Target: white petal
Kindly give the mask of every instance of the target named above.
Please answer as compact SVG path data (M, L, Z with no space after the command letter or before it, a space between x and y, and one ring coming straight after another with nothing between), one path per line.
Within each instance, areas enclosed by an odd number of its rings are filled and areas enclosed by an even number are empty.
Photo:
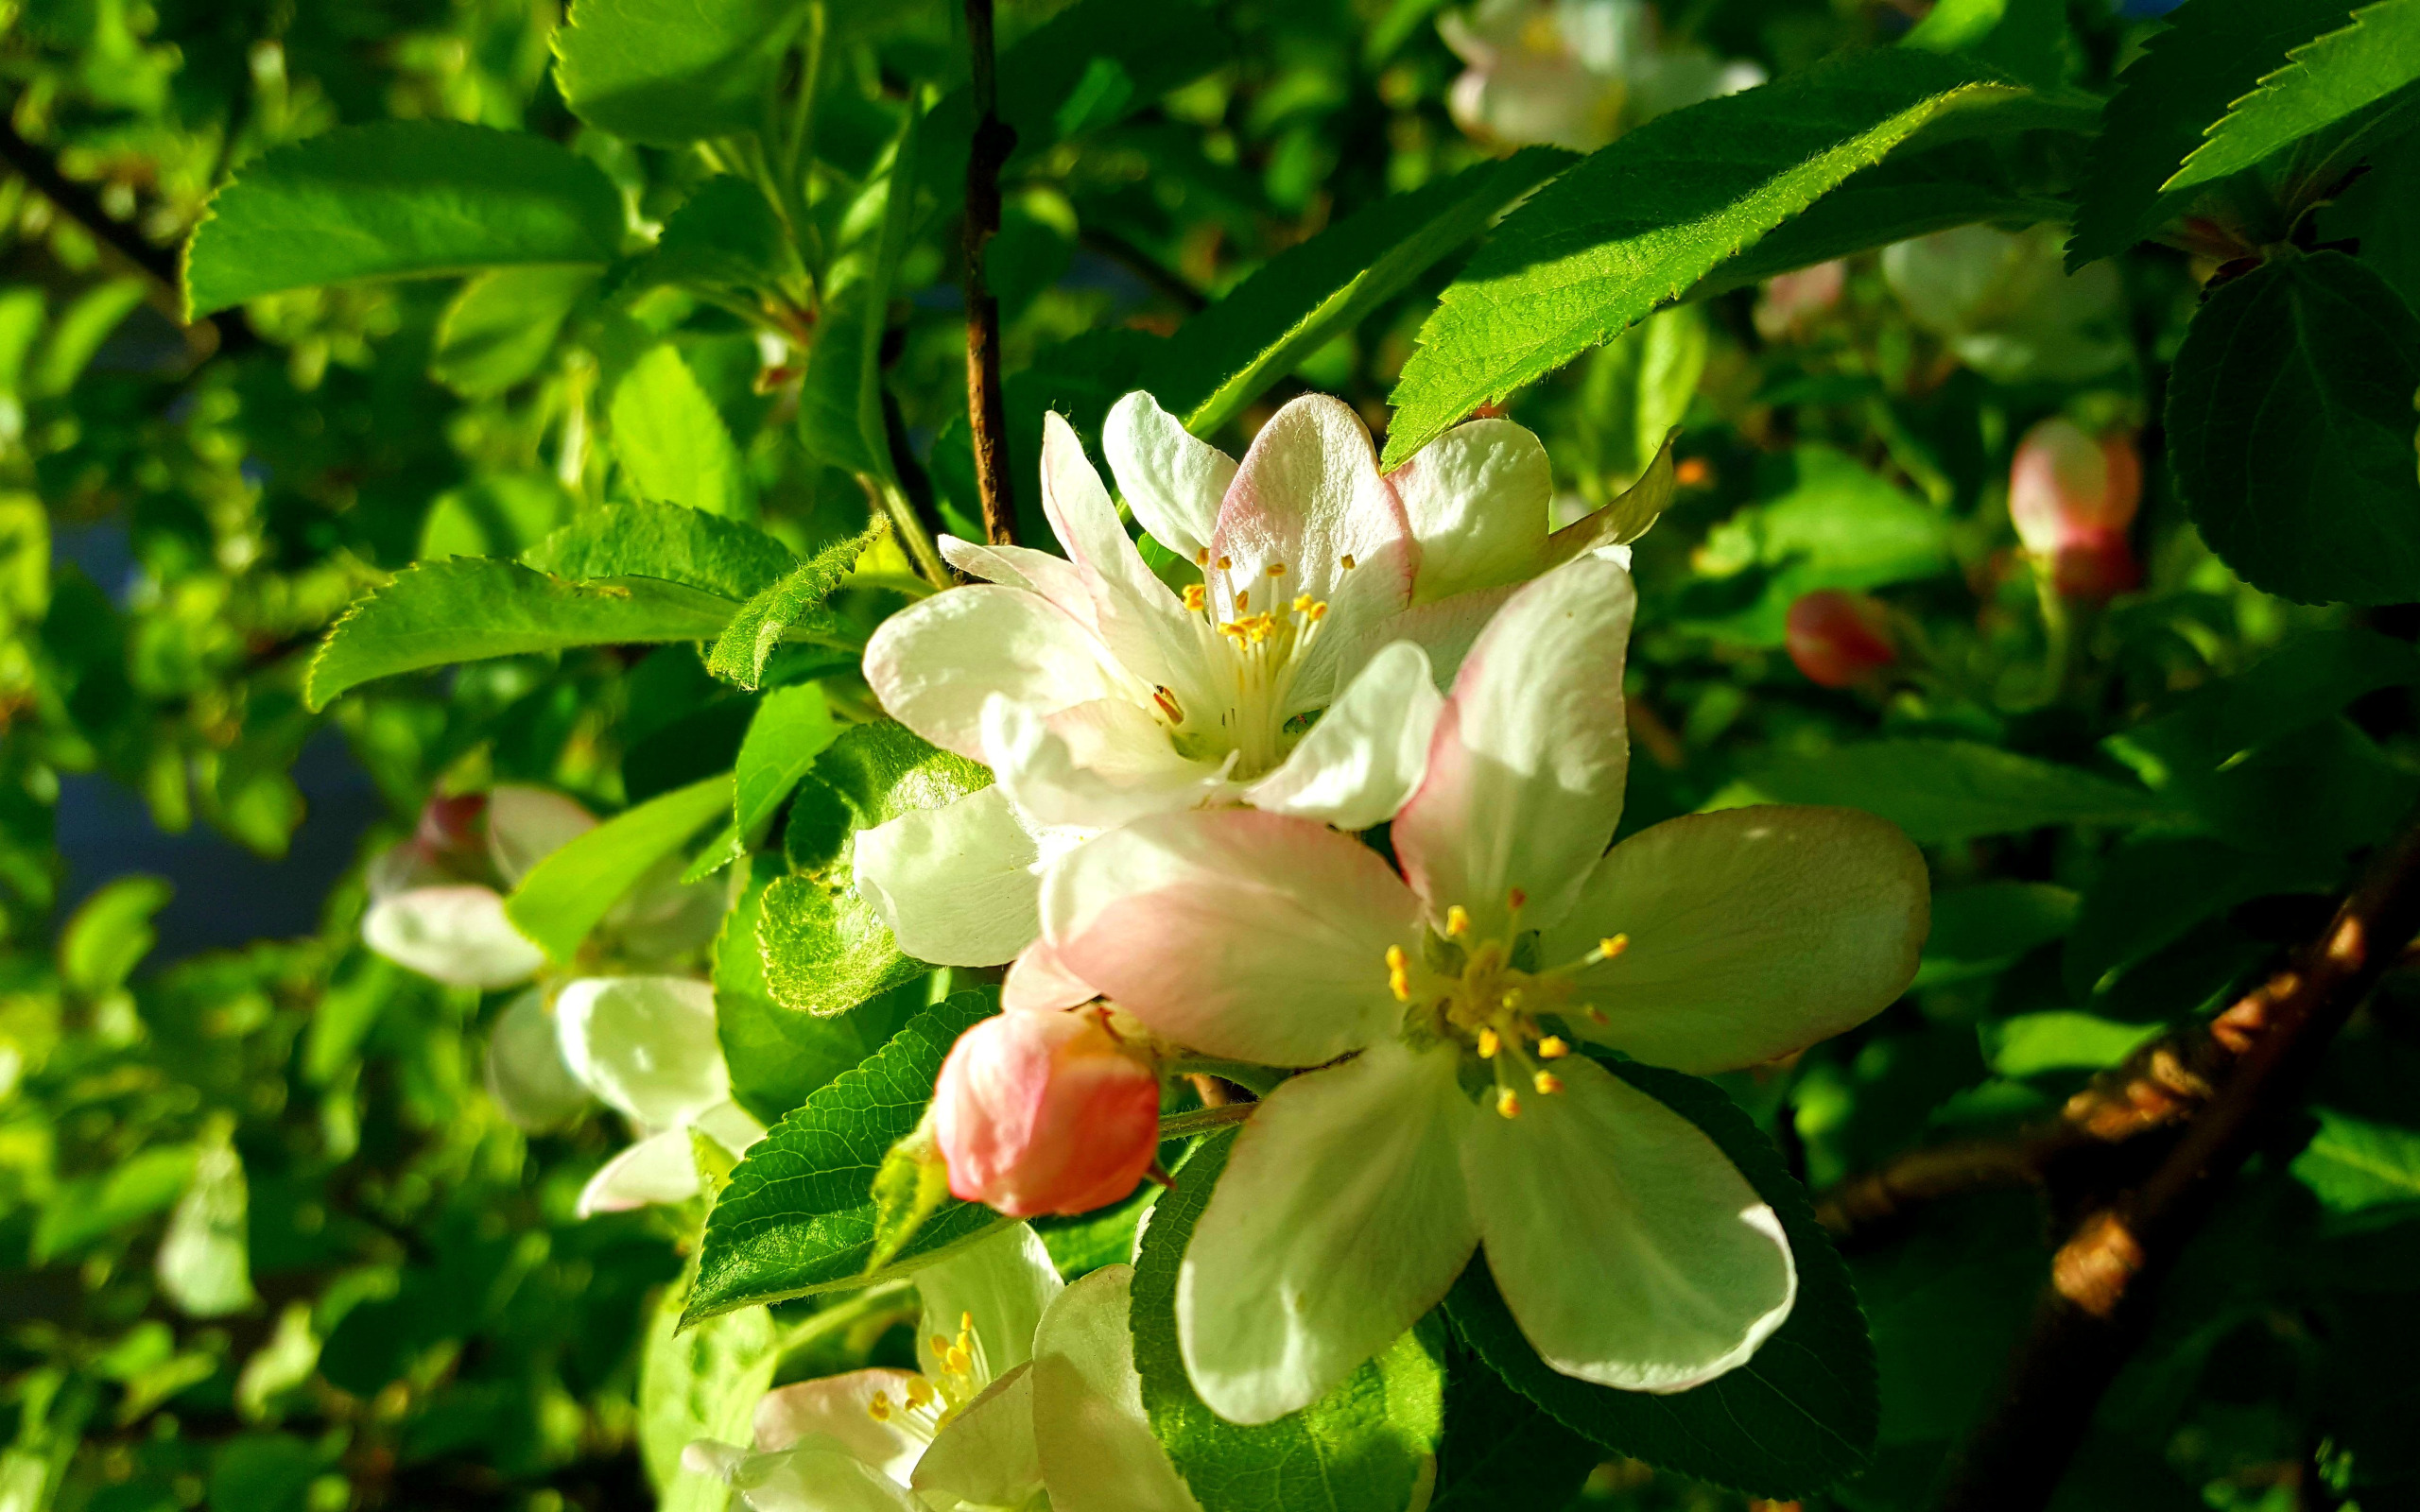
M771 1390L759 1399L753 1414L753 1442L758 1452L778 1452L816 1439L839 1448L905 1486L926 1444L921 1435L906 1431L898 1415L878 1422L870 1412L873 1397L881 1392L891 1403L904 1403L912 1373L897 1369L872 1368L803 1381Z
M555 1022L539 989L532 988L515 998L499 1016L491 1034L485 1066L486 1087L510 1122L526 1130L542 1131L564 1122L588 1103L589 1093L563 1058Z
M1063 965L1053 946L1039 939L1011 963L1002 986L1002 1006L1005 1011L1055 1011L1090 1002L1100 994Z
M1358 1047L1397 1022L1402 1009L1388 988L1387 949L1418 946L1415 900L1374 851L1309 820L1237 809L1158 816L1112 831L1061 858L1045 872L1045 933L1067 968L1162 1034L1209 1054L1275 1065L1313 1065Z
M1196 623L1178 598L1146 565L1072 428L1054 411L1045 415L1042 477L1045 513L1093 594L1101 639L1124 668L1142 682L1146 696L1151 685L1171 685L1189 707L1202 694L1201 657Z
M1443 700L1436 689L1426 655L1416 645L1398 642L1377 653L1277 769L1245 790L1244 798L1255 807L1321 820L1345 831L1364 830L1392 818L1420 783Z
M735 1102L726 1101L706 1108L692 1120L690 1127L715 1141L735 1157L745 1155L750 1148L767 1133L766 1126Z
M1030 1365L1021 1365L994 1381L937 1435L910 1476L910 1486L935 1506L1021 1507L1043 1487L1043 1474L1036 1445Z
M1389 476L1421 548L1413 601L1426 604L1469 591L1526 582L1544 569L1553 485L1547 455L1533 432L1507 419L1481 419L1454 427Z
M1027 1224L1015 1223L915 1273L924 1313L917 1342L919 1363L927 1374L938 1374L941 1362L932 1352L930 1339L937 1334L955 1339L971 1315L973 1332L991 1380L1031 1359L1033 1337L1046 1309L1064 1286L1039 1236Z
M582 1219L598 1212L628 1211L656 1203L678 1203L695 1195L700 1189L690 1135L685 1128L675 1128L643 1140L621 1152L600 1168L584 1187L577 1202L576 1212Z
M1408 641L1420 646L1429 658L1432 674L1442 685L1450 683L1486 627L1522 584L1474 590L1445 599L1415 605L1385 619L1373 632L1374 639Z
M1133 688L1100 641L1073 618L1032 593L978 584L935 594L894 614L874 631L864 653L863 673L885 710L925 739L970 759L982 760L980 722L984 702L1000 695L1044 713Z
M1001 787L1032 822L1044 825L1103 829L1150 814L1197 805L1222 791L1228 764L1192 761L1177 753L1164 726L1131 701L1114 698L1080 704L1046 716L996 696L987 703L984 714L984 750Z
M1478 1115L1457 1083L1457 1057L1445 1048L1415 1054L1392 1038L1342 1065L1296 1076L1280 1085L1244 1125L1181 1263L1177 1305L1180 1343L1189 1376L1205 1403L1223 1418L1246 1424L1267 1422L1313 1402L1403 1333L1442 1298L1471 1256L1478 1231L1460 1166L1464 1129Z
M1043 550L1012 545L982 545L943 534L938 541L943 559L961 573L998 584L1034 592L1091 631L1098 633L1098 616L1092 594L1080 570L1066 558Z
M1856 810L1772 804L1678 817L1632 835L1599 863L1564 924L1541 936L1541 958L1549 963L1579 958L1605 936L1628 935L1625 953L1580 973L1581 991L1606 1019L1568 1015L1572 1029L1651 1063L1703 1074L1779 1057L1862 1022L1895 1000L1912 979L1929 921L1929 878L1921 852L1890 822Z
M1149 1428L1133 1358L1130 1322L1132 1266L1120 1264L1098 1268L1070 1285L1046 1314L1036 1339L1033 1376L1034 1432L1053 1512L1200 1512L1197 1504Z
M410 888L373 903L363 918L363 941L377 954L446 985L489 990L528 979L544 962L544 953L516 930L504 912L502 897L493 889L473 884Z
M519 784L499 784L490 792L486 814L490 854L508 890L516 886L540 861L595 827L598 821L575 800L547 789Z
M730 1079L716 1032L714 995L708 983L676 976L585 978L568 984L557 999L556 1020L564 1059L576 1077L607 1103L647 1128L685 1125L706 1109L730 1099Z
M1686 1119L1585 1058L1574 1057L1560 1066L1564 1088L1557 1094L1524 1097L1518 1118L1479 1115L1471 1120L1465 1164L1488 1264L1510 1310L1542 1360L1566 1375L1622 1389L1668 1392L1688 1389L1737 1366L1785 1320L1794 1300L1797 1274L1778 1219L1714 1143Z
M1305 595L1330 606L1319 638L1304 654L1286 711L1288 714L1326 706L1376 645L1367 638L1376 626L1410 602L1414 548L1400 503L1378 471L1367 428L1349 406L1327 395L1305 395L1283 406L1257 433L1221 507L1206 579L1216 619L1234 619L1237 591L1249 592L1253 608L1268 608Z
M1235 459L1194 437L1150 394L1138 391L1124 395L1109 413L1102 433L1102 449L1120 491L1136 519L1159 544L1190 562L1207 549L1217 524L1219 506L1238 469Z
M1589 556L1557 569L1515 594L1488 628L1461 668L1438 726L1426 780L1392 826L1393 844L1410 881L1437 920L1456 903L1468 908L1480 939L1503 936L1510 892L1527 893L1526 927L1548 925L1561 918L1616 828L1628 765L1622 688L1624 651L1636 598L1629 573L1612 562Z
M994 784L938 808L912 811L880 826L856 833L854 852L854 886L895 935L901 951L920 960L945 965L995 965L1012 958L1038 935L1038 882L1033 869L1044 856L1041 845L1016 814L1007 792Z
M818 1439L783 1452L750 1455L734 1469L731 1483L741 1503L752 1512L932 1512L928 1506L905 1486L825 1440Z

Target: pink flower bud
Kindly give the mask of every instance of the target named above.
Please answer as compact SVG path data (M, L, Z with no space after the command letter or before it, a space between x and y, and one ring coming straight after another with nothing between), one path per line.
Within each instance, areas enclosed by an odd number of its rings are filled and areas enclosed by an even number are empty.
M489 802L486 793L473 793L451 797L432 794L421 812L413 841L430 858L476 857L482 842L478 827Z
M2103 601L2140 586L2142 571L2123 530L2111 529L2079 533L2061 545L2052 558L2052 579L2058 593L2070 598Z
M959 1039L942 1068L934 1094L934 1135L948 1167L951 1193L1015 1217L1080 1213L1119 1200L1132 1191L1153 1160L1158 1142L1159 1081L1155 1071L1106 1030L1098 1012L1008 1012L976 1024Z
M1827 688L1847 688L1858 684L1900 660L1884 608L1873 598L1839 590L1821 590L1801 595L1790 607L1786 621L1787 648L1792 661L1811 681Z
M2132 436L2120 431L2096 439L2066 419L2057 418L2036 424L2022 439L2013 464L2009 509L2022 542L2034 555L2054 558L2082 541L2124 533L2135 514L2141 491L2141 464Z

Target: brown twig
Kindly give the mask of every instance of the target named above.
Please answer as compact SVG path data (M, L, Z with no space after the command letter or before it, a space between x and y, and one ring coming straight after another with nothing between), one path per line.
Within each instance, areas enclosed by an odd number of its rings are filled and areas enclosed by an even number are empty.
M967 375L970 428L977 483L987 541L994 545L1014 543L1014 514L1007 490L1006 422L1000 369L998 305L985 276L986 249L1001 224L1000 171L1014 146L1015 132L998 119L993 0L965 0L970 58L971 95L975 120L966 180L963 250L967 332Z
M2377 857L2316 941L2213 1023L2209 1037L2235 1057L2223 1078L2186 1122L2180 1140L2142 1183L2084 1218L2056 1255L2031 1331L2018 1349L2004 1393L1950 1467L1941 1512L2033 1512L2047 1504L2087 1430L2107 1385L2127 1359L2147 1322L2157 1284L2206 1214L2221 1188L2253 1152L2273 1115L2290 1101L2332 1036L2420 929L2420 821L2414 821Z

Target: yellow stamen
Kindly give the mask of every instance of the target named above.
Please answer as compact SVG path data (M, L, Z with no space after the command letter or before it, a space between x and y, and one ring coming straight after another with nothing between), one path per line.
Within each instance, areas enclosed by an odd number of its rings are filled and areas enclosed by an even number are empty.
M891 1416L892 1410L888 1395L882 1391L877 1391L869 1401L867 1409L870 1417L877 1422L888 1421Z
M1232 558L1222 554L1217 560L1218 569L1223 572L1232 570Z
M1306 612L1314 623L1323 620L1328 611L1328 605L1323 602L1315 602Z
M1273 561L1267 565L1266 572L1268 576L1274 578L1283 576L1287 570L1285 563Z
M1190 584L1185 586L1183 592L1183 601L1187 611L1201 612L1206 608L1206 590L1202 584Z
M1507 1088L1499 1091L1496 1111L1507 1120L1515 1118L1519 1115L1521 1104L1517 1093L1512 1089Z
M1296 613L1306 613L1313 608L1314 600L1305 593L1297 596L1291 603L1290 608Z
M931 1350L937 1357L945 1355L951 1346L951 1342L946 1335L936 1333L928 1340Z
M1540 1042L1537 1048L1537 1053L1542 1059L1552 1059L1564 1057L1569 1053L1569 1045L1559 1036L1546 1036Z
M1461 904L1449 906L1446 917L1445 931L1448 936L1457 936L1467 935L1471 926L1470 918L1466 909Z
M1542 1070L1535 1074L1532 1079L1536 1091L1543 1095L1553 1095L1563 1091L1564 1085L1561 1079L1552 1073Z
M953 1346L942 1358L944 1366L951 1374L963 1375L971 1373L972 1363L970 1354L962 1349Z
M1608 1015L1602 1009L1591 1005L1583 1005L1583 1013L1592 1022L1601 1025L1609 1022Z
M1609 960L1618 957L1628 949L1630 942L1629 936L1625 934L1617 934L1600 940L1599 952L1603 959Z
M935 1399L936 1391L927 1380L921 1375L910 1378L906 1388L906 1396L911 1408L921 1408Z
M1516 887L1511 890L1508 896L1508 902L1510 910L1517 912L1526 906L1527 895L1524 890Z
M1236 592L1236 609L1239 613L1248 610L1250 601L1248 589Z
M1172 722L1182 725L1184 721L1183 707L1177 702L1172 691L1164 686L1157 686L1154 692L1154 702Z
M1390 988L1399 1002L1409 1002L1410 996L1408 971L1408 956L1401 946L1390 946L1385 958L1388 969Z
M1193 559L1198 567L1207 566L1209 559L1209 552L1207 546L1198 549Z
M1351 570L1357 566L1356 558L1353 554L1348 553L1340 556L1340 560L1341 567L1347 570Z
M1483 1058L1493 1058L1497 1053L1500 1047L1500 1035L1494 1027L1482 1027L1478 1034L1477 1047L1478 1055Z

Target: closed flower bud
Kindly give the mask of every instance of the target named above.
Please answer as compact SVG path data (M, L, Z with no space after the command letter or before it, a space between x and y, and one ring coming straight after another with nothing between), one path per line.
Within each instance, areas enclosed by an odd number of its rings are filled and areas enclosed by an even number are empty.
M1821 590L1802 595L1790 606L1786 622L1787 647L1793 663L1813 682L1827 688L1845 688L1859 684L1900 660L1885 609L1871 597L1838 590Z
M2043 421L2028 432L2018 447L2012 471L2009 508L2025 549L2050 565L2055 587L2067 596L2104 599L2137 585L2141 572L2125 535L2140 503L2141 465L2132 436L2121 432L2096 438L2062 417Z
M934 1134L948 1167L950 1190L960 1199L981 1201L1011 1216L1080 1213L1117 1201L1130 1194L1150 1165L1157 1148L1159 1085L1156 1072L1109 1033L1096 1012L1009 1012L982 1022L960 1036L942 1069L934 1093Z
M2123 530L2100 530L2079 534L2061 546L2052 558L2052 581L2059 594L2071 598L2102 601L2139 587L2143 573Z

